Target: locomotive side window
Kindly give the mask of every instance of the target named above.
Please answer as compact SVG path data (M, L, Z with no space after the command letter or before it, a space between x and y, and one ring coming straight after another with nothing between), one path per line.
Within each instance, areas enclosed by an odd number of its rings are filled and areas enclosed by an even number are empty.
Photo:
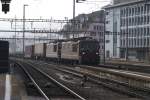
M77 44L72 44L72 52L77 52Z

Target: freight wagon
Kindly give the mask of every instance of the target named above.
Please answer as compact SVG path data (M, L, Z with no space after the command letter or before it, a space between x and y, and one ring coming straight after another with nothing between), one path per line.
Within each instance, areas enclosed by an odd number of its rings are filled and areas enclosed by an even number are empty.
M34 45L29 45L25 47L25 58L33 58L34 56Z
M59 42L50 42L52 43L48 43L46 46L46 59L48 60L57 61L55 62L60 62L61 56L61 43Z
M35 44L34 47L34 54L33 54L35 59L45 59L46 55L46 43L37 43L39 44Z

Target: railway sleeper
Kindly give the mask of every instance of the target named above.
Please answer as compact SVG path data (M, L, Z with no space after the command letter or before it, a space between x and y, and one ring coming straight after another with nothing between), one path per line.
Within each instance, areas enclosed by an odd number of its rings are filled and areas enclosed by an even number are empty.
M145 90L150 92L150 82L148 81L140 80L136 80L132 78L129 78L121 76L114 75L106 73L100 72L100 73L97 77L104 79L114 80L114 81L122 83L126 83L127 86L128 84L128 86L136 88L141 89L145 91Z
M124 75L119 75L103 71L102 71L98 73L93 71L93 73L91 70L89 71L85 69L84 71L84 69L80 69L80 72L83 73L87 74L88 75L96 77L100 79L103 79L112 81L118 83L123 84L130 87L136 88L136 89L145 91L150 92L150 82L145 80L138 80L134 78L130 77L122 76Z
M136 88L137 90L141 90L145 91L150 92L150 82L148 81L141 80L137 80L133 78L125 77L127 76L117 75L112 73L102 72L104 71L98 72L94 72L86 70L82 70L82 67L80 71L80 68L78 71L82 72L80 73L85 73L89 75L94 76L98 78L107 80L108 82L108 80L121 84L123 84L130 87Z

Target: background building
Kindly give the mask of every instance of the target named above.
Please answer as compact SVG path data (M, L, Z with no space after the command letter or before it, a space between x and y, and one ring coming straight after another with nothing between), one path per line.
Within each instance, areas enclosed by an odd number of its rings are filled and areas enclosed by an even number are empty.
M106 22L105 20L106 26L106 31L110 33L109 34L105 34L105 42L106 40L105 45L105 55L107 59L116 58L120 58L120 35L117 33L120 33L120 27L121 29L120 24L120 9L116 8L110 9L112 8L107 7L109 8L106 8Z
M117 40L117 49L118 47L117 54L118 54L117 56L121 58L126 58L126 54L128 54L127 58L128 58L131 60L137 60L144 61L149 60L150 56L149 50L150 44L150 5L147 4L150 2L149 0L146 2L144 1L146 0L133 0L129 2L125 2L129 0L127 0L124 2L119 4L115 4L117 3L117 0L114 0L114 5L110 5L105 7L107 15L106 16L106 30L112 32L113 35L112 36L111 35L109 40L112 41L113 41L113 47L109 48L109 51L111 48L116 48L115 41L116 39L114 38L120 38L118 39ZM116 31L118 35L115 36L115 35ZM107 47L109 45L106 45L106 49ZM114 49L113 50L113 52L115 52ZM123 0L122 0L120 1L125 1ZM106 51L107 53L107 50Z

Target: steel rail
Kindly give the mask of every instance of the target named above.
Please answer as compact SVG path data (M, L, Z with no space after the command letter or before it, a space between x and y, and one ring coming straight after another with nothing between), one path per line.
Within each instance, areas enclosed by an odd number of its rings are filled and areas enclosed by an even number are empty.
M24 71L27 75L37 88L38 90L41 94L42 95L43 95L46 100L52 100L47 96L46 95L42 90L40 87L35 81L29 73L23 66L22 64L17 62L17 63Z
M81 73L82 73L81 75L80 75L74 72L69 72L73 70L67 69L65 67L65 71L63 68L54 68L56 69L63 72L75 75L75 76L82 77L82 75L83 73L84 75L84 73L80 72ZM110 81L108 78L107 82L108 81L119 84L120 85L129 87L127 86L129 85L123 82L121 82L114 80L111 79ZM127 93L127 94L136 96L144 98L145 98L147 97L143 96L140 94L135 93L130 91L130 93ZM96 82L107 87L111 89L112 89L111 86L110 86L107 84L100 82ZM86 73L87 74L93 77L98 78L99 78L99 76L92 74ZM48 63L43 63L44 64L49 65L53 65ZM42 65L42 63L38 62L39 63L35 63L38 64ZM93 79L89 77L89 79L93 81ZM126 92L119 90L121 92L126 93ZM76 72L80 73L78 71ZM96 81L95 79L94 81ZM144 91L143 89L142 91ZM33 62L32 61L32 63L33 63ZM68 72L68 70L69 70L69 71ZM104 78L104 80L105 80L105 79ZM133 89L134 89L134 88L133 87ZM118 90L118 89L117 88L117 90Z
M31 68L33 68L48 78L63 88L67 91L71 93L73 95L77 97L81 100L86 100L86 99L82 97L78 94L76 93L72 90L62 84L53 78L43 71L39 70L41 69L36 68L31 64L27 62L24 62L27 64L31 66L33 67Z
M119 91L123 93L125 93L129 95L143 98L147 98L148 97L135 92L132 92L135 91L136 88L134 88L133 87L133 91L129 91L127 90L129 92L128 94L125 89L125 91L123 90L121 90L111 86L111 84L100 82L95 82L102 85L104 85L104 87L109 88L113 90L115 91ZM35 64L41 65L45 64L46 65L51 65L53 64L46 63L44 62L43 64L39 62L32 62L31 60L30 64L35 65L33 64L37 65ZM109 80L115 83L122 85L120 86L129 86L127 84L125 85L123 82L123 84L119 82L115 82L114 80ZM81 75L74 74L74 71L73 73L68 71L67 70L63 70L63 72L64 72L76 75L76 76L80 76ZM89 78L91 80L92 80L90 76ZM98 78L100 77L96 77L94 78ZM60 70L62 69L57 68ZM54 66L56 65L55 63ZM87 74L90 75L92 74ZM96 75L91 75L94 76ZM94 81L96 81L95 79ZM30 60L29 59L29 61L30 61ZM28 61L27 60L27 62L28 62ZM69 69L68 68L68 70L69 70ZM82 72L82 74L83 74L83 73ZM105 80L105 79L104 78L104 80ZM113 88L114 88L115 89L113 89ZM139 90L139 92L140 92L140 91ZM143 90L143 92L144 92L144 91Z

